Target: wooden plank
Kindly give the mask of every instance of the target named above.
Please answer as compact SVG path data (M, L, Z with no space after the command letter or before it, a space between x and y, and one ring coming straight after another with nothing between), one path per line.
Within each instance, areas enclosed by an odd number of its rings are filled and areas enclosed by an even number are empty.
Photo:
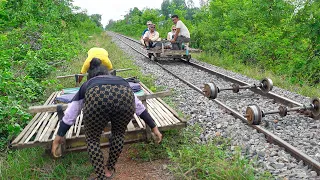
M66 137L68 139L70 139L71 138L73 133L74 125L72 125L68 131Z
M65 110L68 106L68 104L53 104L55 105L38 106L33 106L29 107L28 111L31 113L48 112L56 112L56 110L58 105L62 105L62 109ZM142 101L148 99L160 97L162 97L166 96L171 95L171 92L169 91L163 91L165 92L160 92L153 94L149 94L141 96L138 96L138 100L139 99Z
M144 127L141 122L140 119L136 118L134 118L136 123L137 123L139 128L141 129L145 128Z
M167 125L172 124L174 124L173 120L170 120L172 119L168 116L167 115L156 103L156 102L150 100L150 106L154 108L163 118L167 123Z
M168 117L169 115L170 120L174 122L172 123L175 123L182 122L174 116L169 110L162 105L162 103L160 103L160 102L156 100L152 100L152 101L156 101L155 102L164 112Z
M43 122L42 126L39 130L37 135L34 141L40 141L46 133L46 132L48 129L50 125L51 119L54 118L55 115L56 117L57 113L55 113L51 114L53 113L49 114L48 118ZM60 96L61 92L60 90L52 99L51 101L53 102L57 96Z
M165 111L157 104L157 105L159 109L160 112L161 110L161 112L166 119L171 123L169 124L174 124L179 122L181 122L174 118L174 117L169 111L169 113Z
M168 110L181 122L187 122L187 120L183 119L185 118L179 117L178 113L163 101L163 100L159 98L155 99L157 100Z
M33 106L29 107L28 111L31 113L47 112L55 112L57 111L57 107L58 105L62 105L62 109L65 110L67 109L68 105L69 104L50 104L52 105L38 106Z
M37 113L28 124L23 130L14 140L12 143L13 144L18 143L18 141L22 138L32 125L36 122L37 118L41 115L41 113ZM49 97L44 104L45 105L47 105L51 99L56 93L57 92L53 92Z
M54 116L52 116L52 118L50 120L50 125L49 125L47 130L41 139L41 136L40 139L41 142L48 141L49 138L51 134L54 129L55 125L56 126L59 119L58 118L57 114L56 112Z
M159 112L159 114L160 112L162 116L166 119L169 124L173 124L175 123L173 119L172 121L172 118L164 111L162 109L158 104L158 101L151 99L153 100L150 100L152 103L154 107L156 107Z
M162 120L160 121L164 124L162 125L165 126L170 124L172 124L167 122L167 121L157 109L155 106L151 105L152 103L150 101L146 101L148 102L148 106L151 107L148 109L152 109L155 114L157 115L159 120Z
M142 128L144 127L140 121L140 120L136 114L134 114L134 118L137 123L141 129Z
M144 128L145 126L145 122L139 118L135 113L134 116L134 117L141 128ZM142 126L140 126L141 123Z
M183 118L179 117L178 113L168 105L161 99L160 98L156 98L156 100L157 100L164 106L176 117L177 117L180 121L185 122L187 121ZM143 83L140 83L142 87L143 87L145 91L150 92L148 93L153 92L147 88Z
M80 113L76 119L76 121L74 125L73 133L77 134L76 133L77 129L80 117Z
M132 142L130 143L141 141L145 141L146 139L146 135L144 130L139 130L135 131L127 131L125 136L124 143L126 144ZM66 150L68 151L81 150L86 150L86 146L87 146L85 139L85 138L83 135L75 139L70 139L66 141L67 147L71 147ZM102 134L100 140L100 147L104 147L109 142L109 138L108 137L111 132L106 132Z
M35 127L39 121L40 120L43 118L46 113L41 113L41 114L32 125L23 136L19 142L18 141L19 144L24 143L24 142L28 137L28 136L32 131Z
M71 148L66 149L68 150L66 151L73 151L86 150L86 146L85 137L86 136L82 135L81 136L75 139L74 138L67 140L67 146ZM146 135L144 131L138 130L140 131L136 131L126 132L125 140L124 142L125 144L131 142L133 142L142 141L146 139ZM168 130L170 129L174 129L178 128L178 129L186 127L186 124L184 123L178 123L177 125L171 126L159 127L160 131ZM101 144L100 143L101 147L103 146L107 146L109 145L107 136L112 132L106 132L104 133L103 133L100 140Z
M158 127L160 127L164 125L166 124L163 124L163 121L162 123L160 119L159 121L157 114L151 109L153 108L149 108L148 111L151 116L154 120Z
M74 74L68 75L58 76L55 78L59 79L62 78L66 78L78 76L85 76L89 75L86 73L84 74Z
M24 136L31 126L33 126L34 123L36 123L38 118L42 113L37 113L33 118L23 130L24 131L20 132L20 134L16 137L12 143L13 144L14 144L18 143L20 139L24 137Z
M165 108L165 109L170 111L179 121L185 122L187 121L183 118L179 117L178 113L168 105L161 99L159 98L155 98L157 99L153 99L159 101ZM147 88L143 83L140 83L142 87L147 93L151 93L152 91Z
M59 79L62 78L66 78L78 76L86 76L89 74L87 73L83 74L74 74L68 75L58 76L55 78ZM125 68L123 69L115 69L116 72L120 72L125 71L132 70L132 68Z
M30 134L29 134L24 142L25 143L26 143L31 139L34 134L38 129L44 120L45 119L46 119L49 114L50 113L45 113L45 116L44 114L43 118L40 119L37 124L34 128L31 129L33 129Z
M22 143L14 145L16 147L29 147L33 146L37 144L42 145L49 141L54 139L59 127L58 119L56 111L56 105L53 105L54 107L53 113L37 113L34 118L34 124L28 124L29 129L25 130L26 136L22 135L20 139L24 139ZM185 126L185 123L181 124L176 122L181 122L178 116L169 110L164 102L160 102L160 97L166 96L172 93L169 91L161 92L153 94L150 90L141 83L143 89L146 93L146 95L142 96L142 99L146 100L147 105L146 106L151 116L154 120L157 126L161 129L168 129L183 126ZM83 130L83 113L82 110L80 114L77 118L75 124L71 127L66 136L67 138L72 139L76 138L78 141L78 138L81 138L85 135L80 131ZM135 121L137 122L138 126L131 120L127 126L128 132L136 132L136 130L142 130L147 127L144 121L135 114L134 115ZM59 93L57 92L51 95L47 100L45 105L51 104L57 95ZM39 131L35 139L38 142L28 142L32 138L37 131Z
M83 112L82 110L79 117L80 117L78 128L76 133L76 137L78 137L80 133L82 125L83 117Z
M153 111L149 111L150 116L154 119L155 123L159 128L161 125L155 117L153 113L151 112ZM145 124L145 127L147 127L147 124Z
M48 114L47 118L44 119L40 128L39 129L35 138L33 141L38 141L40 137L43 132L43 131L47 125L49 121L50 117L51 119L52 114L50 114L52 113Z
M134 123L133 125L132 120L128 123L127 128L129 131L135 130Z
M186 127L186 123L183 123L182 122L172 125L163 127L159 127L160 132L161 131L164 131L172 129L180 129Z

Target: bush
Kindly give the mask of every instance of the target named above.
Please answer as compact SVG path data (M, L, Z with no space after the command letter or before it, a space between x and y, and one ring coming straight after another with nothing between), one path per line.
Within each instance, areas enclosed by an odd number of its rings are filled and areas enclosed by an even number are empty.
M96 22L92 21L90 17L83 12L77 13L73 13L73 9L78 9L71 5L71 0L50 1L52 0L8 0L6 1L0 1L0 52L1 56L0 65L0 149L4 150L7 143L9 141L20 132L23 127L29 122L31 116L26 110L28 106L42 100L45 89L53 81L49 80L45 80L49 74L61 65L75 57L78 53L82 51L82 44L87 41L89 35L97 32L101 32L101 28L97 26Z

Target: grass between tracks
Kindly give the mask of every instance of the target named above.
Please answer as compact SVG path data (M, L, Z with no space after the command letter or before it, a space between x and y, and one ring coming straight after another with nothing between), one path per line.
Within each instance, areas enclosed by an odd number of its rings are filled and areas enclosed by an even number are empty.
M169 158L172 163L169 169L173 172L178 179L193 179L197 178L206 179L255 179L254 171L250 161L242 158L239 150L235 153L231 153L228 141L224 139L217 139L207 144L198 144L201 129L197 126L193 126L182 130L177 130L164 132L164 139L161 145L141 143L135 144L130 147L132 157L138 161L145 160L152 160L162 158ZM21 150L9 151L7 157L0 160L0 176L4 179L85 179L93 172L93 168L90 163L86 152L74 153L69 153L63 159L53 160L44 154L44 149L40 147ZM112 39L104 34L94 35L90 42L84 45L85 50L95 46L104 48L108 50L111 61L116 69L123 68L133 68L133 70L119 73L123 77L136 76L153 91L160 91L164 87L155 87L153 76L142 74L137 66L110 40ZM50 79L54 79L58 75L65 75L79 72L86 55L84 52L78 58L62 67L57 71L51 74ZM65 87L74 87L75 82L73 78L58 80L58 84L47 87L47 95L60 88ZM173 101L169 98L163 99L171 106L175 106ZM262 178L269 179L269 175L263 174ZM184 114L179 113L182 117Z

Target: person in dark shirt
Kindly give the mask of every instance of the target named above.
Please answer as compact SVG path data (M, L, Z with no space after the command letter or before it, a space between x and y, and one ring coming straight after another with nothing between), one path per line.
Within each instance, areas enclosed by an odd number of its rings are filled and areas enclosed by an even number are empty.
M159 131L152 118L140 100L135 95L126 80L120 77L109 75L108 69L102 65L100 60L96 58L91 61L88 73L88 81L83 84L80 89L74 97L71 103L69 103L64 115L60 122L60 125L56 136L52 145L52 153L55 157L55 152L68 130L75 122L82 109L85 135L87 144L87 150L89 154L91 162L94 167L98 179L107 179L114 176L115 171L115 165L122 151L124 141L125 131L129 122L133 119L135 112L152 130L152 132L158 137L158 144L162 139L162 135ZM109 156L106 167L104 164L103 154L100 149L100 139L103 129L107 126L108 122L111 122L111 134Z

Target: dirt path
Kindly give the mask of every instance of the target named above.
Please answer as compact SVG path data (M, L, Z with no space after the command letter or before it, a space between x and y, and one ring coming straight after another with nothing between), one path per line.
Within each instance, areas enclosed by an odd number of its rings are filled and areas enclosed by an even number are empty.
M136 179L143 180L173 180L174 178L167 168L168 163L170 162L167 160L157 160L149 162L141 162L134 160L133 161L130 157L129 151L130 145L125 145L123 149L123 151L116 165L117 173L114 179L117 180L138 180ZM103 149L104 156L106 162L108 155L108 149ZM95 177L94 173L92 173L91 178Z

